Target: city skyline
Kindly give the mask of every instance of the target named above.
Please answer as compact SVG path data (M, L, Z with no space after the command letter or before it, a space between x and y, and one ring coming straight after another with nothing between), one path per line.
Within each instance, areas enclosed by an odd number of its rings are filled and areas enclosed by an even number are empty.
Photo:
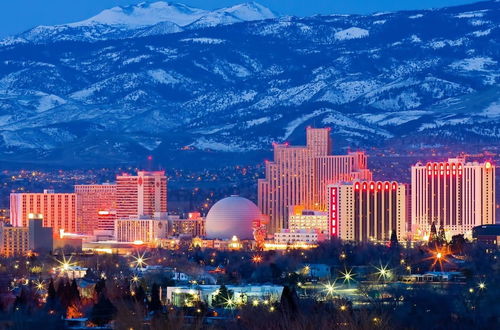
M129 0L21 1L0 3L0 324L11 329L139 329L266 329L495 329L500 328L500 178L496 172L500 159L500 61L497 38L500 26L500 1L439 0L435 1L290 1L264 0L260 3L228 0L174 2ZM15 36L3 37L33 24L38 26Z

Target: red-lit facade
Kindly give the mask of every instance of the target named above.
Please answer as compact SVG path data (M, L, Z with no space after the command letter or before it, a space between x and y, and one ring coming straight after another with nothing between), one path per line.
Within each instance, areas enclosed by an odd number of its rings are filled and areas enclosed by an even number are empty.
M154 212L167 212L167 179L164 171L155 171L153 172L139 171L137 176L128 175L124 174L117 177L116 186L117 184L116 193L117 202L116 215L118 219L125 219L130 217L143 216L154 216Z
M103 184L101 185L75 185L75 193L77 196L77 223L78 233L89 235L92 235L96 229L102 229L99 223L103 221L112 222L106 229L114 230L114 218L116 215L116 184Z
M405 186L396 182L368 181L356 181L352 183L345 183L328 186L329 202L328 213L331 226L331 235L346 240L360 242L366 242L370 241L379 242L388 241L393 230L395 230L399 238L405 237L406 231L406 201Z
M56 193L48 190L43 193L12 193L10 196L10 221L13 226L28 227L30 213L43 215L43 227L51 227L54 234L58 234L62 228L65 232L77 233L77 215L76 194L72 193Z

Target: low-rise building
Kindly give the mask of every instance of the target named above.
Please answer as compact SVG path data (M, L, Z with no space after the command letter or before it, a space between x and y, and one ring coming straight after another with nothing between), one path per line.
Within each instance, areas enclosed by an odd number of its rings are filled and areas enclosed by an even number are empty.
M491 224L489 225L485 225L477 226L472 229L472 236L475 242L479 242L485 244L489 246L500 247L500 224Z
M317 230L298 230L282 229L281 231L274 234L274 242L278 244L285 244L306 243L315 244L322 241L326 239L327 235L321 233Z
M178 216L168 216L171 220L172 225L172 229L171 234L175 236L185 235L192 237L201 237L205 236L205 218L203 218L199 212L192 212L188 214L186 220Z
M272 304L278 301L280 301L283 290L283 286L273 285L226 285L228 292L231 292L232 297L230 303L233 307L244 304L250 303L254 305L263 304ZM167 287L167 295L166 293L167 302L171 303L176 306L188 306L194 302L199 301L203 302L213 307L212 303L214 296L218 294L220 287L219 285L198 285L194 286L185 286Z
M290 208L288 219L288 229L293 230L316 230L326 235L329 231L328 213L327 212L308 210L301 206L295 206Z
M6 256L26 255L30 252L43 253L48 253L52 251L53 246L52 228L48 227L43 227L43 220L41 215L35 214L29 214L29 218L28 227L15 227L8 224L0 223L0 254Z
M118 242L140 242L148 244L158 244L160 240L167 237L168 229L168 220L165 213L155 213L155 217L141 216L131 217L127 219L117 219L115 222L115 237Z

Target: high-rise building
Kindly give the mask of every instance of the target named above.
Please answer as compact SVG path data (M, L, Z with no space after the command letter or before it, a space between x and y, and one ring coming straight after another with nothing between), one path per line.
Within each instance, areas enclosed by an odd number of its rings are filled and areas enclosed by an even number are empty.
M371 173L367 168L366 156L361 152L356 152L341 156L330 155L332 147L329 128L314 128L308 127L306 133L307 142L306 146L291 146L287 144L274 144L274 161L266 163L265 179L260 179L258 183L258 197L259 207L262 213L269 216L268 232L272 233L277 232L284 228L288 228L288 208L294 205L299 205L307 209L325 211L327 206L326 185L336 183L341 180L349 181L356 179L371 179Z
M442 226L449 236L457 234L470 234L474 226L495 223L495 167L488 161L483 163L473 162L466 162L465 158L450 158L447 162L418 163L412 167L412 202L411 206L412 216L412 232L417 237L422 237L428 234L433 222L438 229Z
M131 216L153 216L155 212L167 212L167 179L164 171L157 171L151 172L143 171L139 171L136 176L124 174L117 176L116 187L116 200L117 198L116 213L117 219L127 219Z
M93 184L91 185L75 185L75 192L77 196L77 232L83 234L90 235L94 234L94 230L99 229L99 221L103 214L109 215L116 210L116 184ZM111 224L111 229L114 229L114 224Z
M45 190L44 193L12 193L10 196L10 221L13 226L18 227L28 227L29 221L29 214L42 214L43 218L43 226L52 228L55 235L62 229L66 232L73 233L77 233L76 197L75 193L54 193L53 190Z
M396 182L366 181L357 181L349 183L341 183L328 186L329 206L328 214L330 223L330 231L332 236L345 240L360 242L384 242L389 240L394 229L400 240L405 237L406 229L406 197L405 186Z

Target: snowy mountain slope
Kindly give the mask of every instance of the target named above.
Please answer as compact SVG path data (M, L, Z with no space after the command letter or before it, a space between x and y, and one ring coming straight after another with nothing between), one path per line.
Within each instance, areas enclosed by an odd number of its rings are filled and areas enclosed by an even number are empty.
M422 146L463 146L463 141L474 147L497 145L500 137L500 44L500 2L490 2L433 10L399 12L364 16L352 15L317 16L304 18L289 17L240 22L236 18L231 25L211 25L209 19L196 21L186 26L165 22L124 32L128 38L112 37L99 41L99 34L90 42L63 30L37 41L0 46L0 153L5 160L49 162L133 162L149 153L163 159L176 155L196 155L196 149L227 153L231 151L252 153L269 150L272 141L302 142L305 125L332 126L336 148L354 147L373 148L389 146L407 152ZM243 15L226 12L224 16L232 19ZM155 28L159 33L147 33Z

